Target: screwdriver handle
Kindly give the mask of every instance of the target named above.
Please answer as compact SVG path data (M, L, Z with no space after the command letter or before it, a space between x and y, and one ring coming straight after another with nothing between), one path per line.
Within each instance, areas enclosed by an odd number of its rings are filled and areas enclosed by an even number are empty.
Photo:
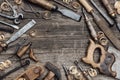
M105 6L109 13L112 17L115 17L115 13L116 14L114 9L113 8L113 7L110 3L109 1L111 0L101 0L104 6Z
M54 5L50 3L46 0L28 0L31 2L35 4L41 5L39 6L46 8L44 9L53 10L57 10L57 6Z
M93 7L90 5L89 4L86 0L78 0L85 8L87 11L88 12L89 12L93 11Z

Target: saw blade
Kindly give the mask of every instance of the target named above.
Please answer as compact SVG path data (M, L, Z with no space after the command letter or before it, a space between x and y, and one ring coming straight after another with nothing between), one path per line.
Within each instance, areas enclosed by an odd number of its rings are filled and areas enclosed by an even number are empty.
M115 57L115 61L113 65L112 66L112 70L116 72L117 73L115 78L120 79L120 59L119 61L120 55L120 51L116 49L113 47L109 46L107 51L110 53L113 53Z
M34 20L32 20L28 23L17 32L14 34L12 36L7 42L6 40L6 44L8 44L14 41L24 34L24 33L34 26L36 23L36 21Z

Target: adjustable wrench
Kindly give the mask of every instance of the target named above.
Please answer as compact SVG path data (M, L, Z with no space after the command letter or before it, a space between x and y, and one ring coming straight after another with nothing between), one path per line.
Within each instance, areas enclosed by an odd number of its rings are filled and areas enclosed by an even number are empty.
M0 13L0 17L1 16L5 18L7 18L11 20L15 20L14 21L15 24L19 24L21 22L19 20L23 18L23 14L21 13L16 13L18 12L14 9L16 8L14 7L6 0L6 1L12 10L13 11L13 15L12 16Z

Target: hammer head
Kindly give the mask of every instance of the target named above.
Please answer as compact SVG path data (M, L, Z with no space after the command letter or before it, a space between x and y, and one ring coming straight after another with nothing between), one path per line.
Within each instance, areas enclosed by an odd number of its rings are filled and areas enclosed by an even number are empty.
M57 67L51 63L49 62L48 61L45 65L45 66L48 70L53 72L54 73L57 80L61 80L61 73L59 69L57 68L59 67Z

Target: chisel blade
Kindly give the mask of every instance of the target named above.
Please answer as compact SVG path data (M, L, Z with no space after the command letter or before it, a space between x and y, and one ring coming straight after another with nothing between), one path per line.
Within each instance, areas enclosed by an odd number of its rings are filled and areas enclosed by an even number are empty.
M57 11L58 11L63 15L77 21L80 21L82 16L81 16L78 14L70 10L66 9L62 9L58 8Z
M8 44L14 41L24 34L24 33L34 26L36 24L35 20L32 20L28 23L17 32L14 34L12 36L7 42L6 40L6 44Z

